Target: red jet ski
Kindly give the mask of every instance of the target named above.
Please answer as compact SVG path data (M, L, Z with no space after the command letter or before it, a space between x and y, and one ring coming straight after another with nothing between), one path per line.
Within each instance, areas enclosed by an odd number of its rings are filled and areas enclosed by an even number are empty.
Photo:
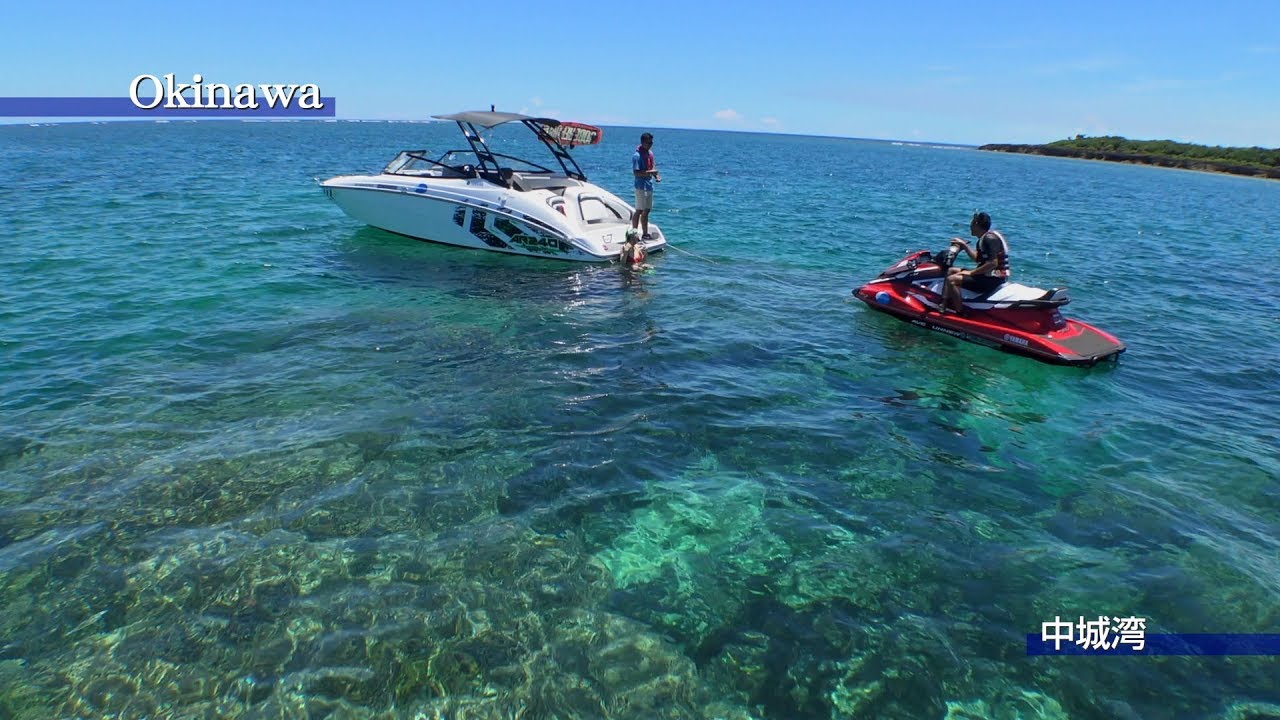
M1088 324L1062 316L1060 309L1070 301L1066 288L1040 289L1007 281L985 295L962 289L966 314L941 314L944 278L961 248L953 243L948 249L935 254L923 250L910 254L852 293L871 307L911 323L979 344L1061 365L1092 366L1103 360L1116 360L1127 347L1119 339Z

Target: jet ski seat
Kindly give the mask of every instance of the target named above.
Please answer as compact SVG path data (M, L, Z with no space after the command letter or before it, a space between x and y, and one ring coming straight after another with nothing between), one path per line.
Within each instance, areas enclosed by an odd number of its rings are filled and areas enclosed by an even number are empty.
M1065 305L1071 302L1067 288L1052 288L1048 290L1006 281L988 293L968 295L963 299L966 304L976 303L980 306L1005 308L1054 307Z

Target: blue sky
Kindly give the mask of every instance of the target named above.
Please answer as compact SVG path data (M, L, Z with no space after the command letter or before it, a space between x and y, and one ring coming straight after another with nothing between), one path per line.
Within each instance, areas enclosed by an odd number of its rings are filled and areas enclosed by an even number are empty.
M1280 0L1225 2L1042 2L765 3L753 2L446 2L435 0L408 2L169 2L71 3L9 2L0 34L0 96L125 96L133 76L173 73L187 83L197 71L210 83L313 83L338 100L338 118L420 119L436 114L489 106L607 125L707 128L959 143L1046 142L1080 133L1229 145L1280 147Z

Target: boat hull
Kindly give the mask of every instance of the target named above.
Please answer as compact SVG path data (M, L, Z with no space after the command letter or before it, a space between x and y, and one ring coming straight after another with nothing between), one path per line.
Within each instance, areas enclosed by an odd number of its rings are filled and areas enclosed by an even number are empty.
M478 180L445 182L412 180L391 176L346 176L321 182L325 194L349 216L374 227L421 240L474 249L579 262L610 262L618 258L629 224L630 206L593 186L554 193L546 191L516 192ZM615 210L613 221L583 220L555 210L547 201L558 197L561 208L564 194L573 199L588 192L593 204L604 195ZM659 231L656 238L645 243L647 252L662 250L666 242Z

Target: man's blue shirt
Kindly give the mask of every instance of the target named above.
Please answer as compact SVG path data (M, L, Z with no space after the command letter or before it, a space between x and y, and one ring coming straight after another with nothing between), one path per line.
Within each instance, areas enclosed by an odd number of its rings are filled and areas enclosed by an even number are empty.
M635 176L635 189L640 190L646 190L652 192L654 189L654 179L652 175ZM633 171L642 171L652 169L646 162L641 150L637 150L633 155ZM652 152L649 156L652 157Z

